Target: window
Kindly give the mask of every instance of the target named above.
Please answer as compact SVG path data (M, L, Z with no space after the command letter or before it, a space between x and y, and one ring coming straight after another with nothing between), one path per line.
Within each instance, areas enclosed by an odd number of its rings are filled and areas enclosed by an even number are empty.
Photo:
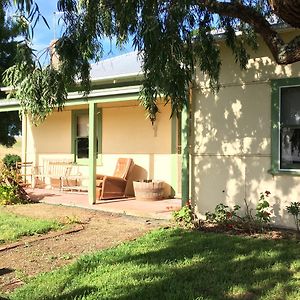
M74 161L80 163L86 163L89 156L89 119L88 110L80 110L76 111L72 111L72 152L74 155ZM97 140L96 144L97 156L101 153L101 129L102 131L101 124L101 115L99 109L97 115L98 120L97 125Z
M296 78L291 79L276 80L272 82L272 159L272 173L287 172L296 172L300 171L300 79Z
M76 138L75 145L77 157L78 159L83 158L88 158L89 146L89 141L88 137L89 133L89 120L88 113L83 113L81 114L77 114L76 119Z
M280 117L280 126L281 124L280 133L280 169L300 169L300 87L285 87L281 88Z

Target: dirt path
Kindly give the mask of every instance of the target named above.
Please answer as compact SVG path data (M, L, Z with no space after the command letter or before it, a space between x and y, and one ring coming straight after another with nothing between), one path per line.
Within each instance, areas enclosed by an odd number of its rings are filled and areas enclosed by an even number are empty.
M5 210L18 214L37 218L50 219L56 219L60 221L67 222L81 223L84 229L74 233L66 234L39 241L29 242L30 238L26 238L22 239L23 245L18 247L0 252L0 292L7 292L22 284L29 276L33 276L41 272L46 272L70 263L83 254L114 246L124 241L135 239L148 231L159 227L168 225L167 221L159 220L149 220L142 218L132 217L76 208L59 206L54 206L43 204L34 204L30 205L6 207Z

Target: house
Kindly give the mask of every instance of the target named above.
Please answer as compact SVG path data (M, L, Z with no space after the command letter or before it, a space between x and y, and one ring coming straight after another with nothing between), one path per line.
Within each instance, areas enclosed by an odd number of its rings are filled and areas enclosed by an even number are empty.
M172 197L180 192L180 156L177 152L179 147L179 141L180 125L174 116L170 121L171 107L163 103L159 104L159 111L156 121L152 124L147 118L145 110L140 104L139 97L142 75L140 62L137 57L137 51L95 63L91 68L92 90L86 98L82 93L74 92L69 93L63 111L55 111L41 124L37 127L31 124L28 117L23 116L22 141L22 161L33 162L41 174L47 173L47 168L51 162L72 162L77 168L76 172L86 181L83 185L88 186L90 203L95 203L95 181L89 178L95 178L95 174L113 174L117 159L121 157L133 158L134 167L131 173L130 183L127 187L126 193L129 197L134 195L132 181L137 180L153 179L164 182L164 197ZM0 106L0 111L14 110L19 109L18 102L2 100ZM49 178L46 178L46 185L50 185Z
M263 41L259 40L260 47L256 52L252 51L247 70L240 69L229 49L225 47L225 42L220 39L219 43L222 57L222 65L220 78L221 88L217 95L211 92L204 77L198 73L193 89L191 143L190 153L191 157L191 194L196 212L202 216L208 211L213 211L216 205L222 202L232 207L237 204L245 208L244 198L249 203L251 207L255 207L261 192L270 191L269 201L273 211L273 222L280 226L294 227L292 216L287 214L286 206L295 201L300 201L300 133L300 62L285 66L277 65ZM299 31L287 28L281 30L284 37L287 41L294 36L299 35Z
M273 211L273 222L280 226L293 227L293 220L286 210L286 206L300 198L300 88L300 62L285 66L280 66L275 63L270 52L260 39L260 48L256 52L252 51L247 70L241 70L222 38L218 40L222 57L222 66L220 78L221 90L215 95L210 89L205 76L196 71L190 104L190 116L186 110L182 112L181 123L174 117L170 120L170 106L161 104L157 120L153 125L145 119L145 111L139 104L138 100L142 77L140 65L135 52L104 61L94 66L92 71L93 89L88 98L76 93L70 93L63 112L55 112L39 127L31 126L28 120L24 120L23 125L24 138L23 159L34 161L39 166L48 160L65 158L77 163L83 173L94 179L96 173L111 173L117 157L131 157L138 167L135 179L159 179L166 183L166 195L181 195L184 201L191 197L195 212L202 218L207 211L212 211L218 203L223 203L231 206L238 204L244 208L246 200L250 207L255 207L261 192L270 191L269 201ZM95 180L89 180L89 200L93 203L95 199ZM1 102L0 110L17 109L17 103ZM300 32L286 28L281 31L287 40ZM93 158L87 160L89 152ZM91 142L87 136L94 137Z

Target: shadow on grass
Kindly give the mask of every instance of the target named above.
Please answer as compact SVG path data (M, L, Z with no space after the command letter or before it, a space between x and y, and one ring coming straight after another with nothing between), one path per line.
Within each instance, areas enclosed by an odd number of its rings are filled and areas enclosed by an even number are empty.
M236 237L208 233L190 232L179 230L166 230L156 232L134 242L90 256L86 256L66 270L65 278L55 287L56 295L39 294L39 298L29 298L34 299L60 300L65 299L189 299L287 299L289 295L299 295L299 282L293 278L295 274L299 275L300 270L299 257L299 243L290 241L278 241ZM11 299L27 299L21 292L18 297ZM51 278L47 277L45 281L51 282ZM87 286L87 281L91 283Z

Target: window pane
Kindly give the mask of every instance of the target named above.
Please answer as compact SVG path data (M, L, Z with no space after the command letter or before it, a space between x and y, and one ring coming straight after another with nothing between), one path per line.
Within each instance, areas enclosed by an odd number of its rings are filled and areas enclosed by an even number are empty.
M291 169L300 168L300 128L291 128L285 127L281 129L281 168L287 169Z
M77 115L77 137L87 137L88 135L89 129L89 125L88 114Z
M281 120L280 120L283 126L288 125L292 126L295 125L300 125L300 87L290 87L288 88L282 88L281 91Z
M89 146L89 141L87 137L83 138L77 138L77 157L80 158L88 158Z

